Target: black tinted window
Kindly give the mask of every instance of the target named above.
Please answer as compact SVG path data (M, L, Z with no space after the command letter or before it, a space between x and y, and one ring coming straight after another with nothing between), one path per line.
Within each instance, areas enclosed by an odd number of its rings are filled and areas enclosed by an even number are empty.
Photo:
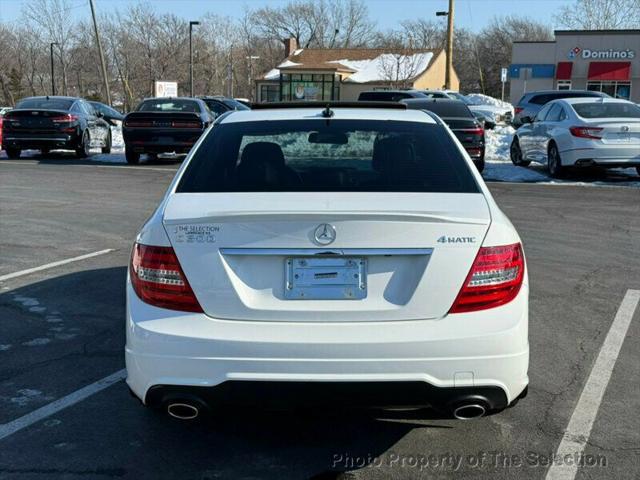
M426 97L426 95L420 94L412 94L408 92L377 91L372 92L363 92L359 95L358 100L363 101L398 101L403 99L410 98L417 96L422 96Z
M139 111L174 112L191 112L200 113L200 109L198 103L190 100L164 99L160 99L146 100L140 104L137 110Z
M478 192L478 186L462 155L441 125L396 121L296 120L260 122L223 123L214 127L191 160L178 187L177 192L308 191L396 191L419 192Z
M573 104L573 108L580 117L585 118L640 118L640 107L637 106L631 103L606 103L594 102L592 103L587 103Z
M531 98L529 102L535 104L539 105L543 105L547 103L551 100L550 95L536 95Z
M453 101L406 101L408 108L413 109L417 109L428 110L443 118L474 118L468 107L463 102Z
M34 98L30 99L25 99L17 103L16 109L41 109L64 110L69 110L74 102L74 100L50 98L51 99L41 98Z

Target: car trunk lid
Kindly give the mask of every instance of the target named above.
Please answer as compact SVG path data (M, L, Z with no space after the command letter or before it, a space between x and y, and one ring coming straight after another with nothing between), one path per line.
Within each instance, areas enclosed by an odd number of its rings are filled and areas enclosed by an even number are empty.
M164 226L185 274L206 314L215 318L268 321L380 321L441 318L448 312L468 273L490 223L489 207L481 193L334 193L282 192L278 193L175 193L168 199L164 213ZM335 239L325 244L324 229L335 230Z

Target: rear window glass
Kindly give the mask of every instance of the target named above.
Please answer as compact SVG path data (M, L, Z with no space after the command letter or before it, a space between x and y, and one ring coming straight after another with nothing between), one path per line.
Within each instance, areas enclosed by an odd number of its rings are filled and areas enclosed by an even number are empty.
M421 109L430 111L443 118L474 118L468 107L463 102L453 101L407 101L408 108L415 109Z
M572 104L573 108L580 117L585 118L640 118L640 107L637 106L631 103L606 103L594 102L592 103L588 103Z
M188 100L162 99L155 99L151 100L147 100L141 103L136 111L153 112L199 112L200 110L198 105L196 102Z
M223 99L222 102L230 108L232 109L239 110L250 110L250 108L244 104L234 99Z
M48 99L44 98L40 99L35 98L33 99L25 99L17 103L16 109L41 109L64 110L69 110L74 102L75 100L62 99L58 99L52 98Z
M603 96L597 93L583 92L560 92L558 93L553 93L540 95L536 95L531 98L530 103L541 105L543 105L551 101L556 99L567 98L577 98L590 97L599 98Z
M364 92L359 95L358 100L363 101L398 101L402 99L422 96L427 97L423 94L418 94L412 95L411 93L403 92L377 91L379 92Z
M222 123L212 129L189 163L178 187L177 192L316 191L382 191L431 192L478 192L478 186L461 153L442 126L412 122L331 120L296 120L285 121Z

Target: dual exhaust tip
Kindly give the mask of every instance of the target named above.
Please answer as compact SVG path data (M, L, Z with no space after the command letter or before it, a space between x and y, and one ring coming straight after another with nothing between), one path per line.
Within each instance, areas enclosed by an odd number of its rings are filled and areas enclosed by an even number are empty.
M174 418L185 421L194 421L204 413L204 408L198 402L194 402L186 401L174 402L168 403L166 409L168 414ZM482 417L487 413L487 408L481 403L471 401L469 402L459 402L455 408L451 412L453 417L459 420L470 420Z

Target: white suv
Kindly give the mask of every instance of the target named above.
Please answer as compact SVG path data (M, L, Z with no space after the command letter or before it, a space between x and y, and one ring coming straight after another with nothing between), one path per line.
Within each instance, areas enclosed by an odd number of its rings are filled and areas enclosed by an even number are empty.
M147 405L161 407L177 418L190 419L220 405L258 404L282 407L290 404L368 406L430 406L458 418L472 418L505 408L526 394L528 359L528 282L521 240L506 216L500 211L468 155L449 129L435 115L396 104L374 106L361 103L348 108L339 104L240 111L222 115L193 148L154 214L144 225L134 245L127 283L127 330L126 359L129 388Z

